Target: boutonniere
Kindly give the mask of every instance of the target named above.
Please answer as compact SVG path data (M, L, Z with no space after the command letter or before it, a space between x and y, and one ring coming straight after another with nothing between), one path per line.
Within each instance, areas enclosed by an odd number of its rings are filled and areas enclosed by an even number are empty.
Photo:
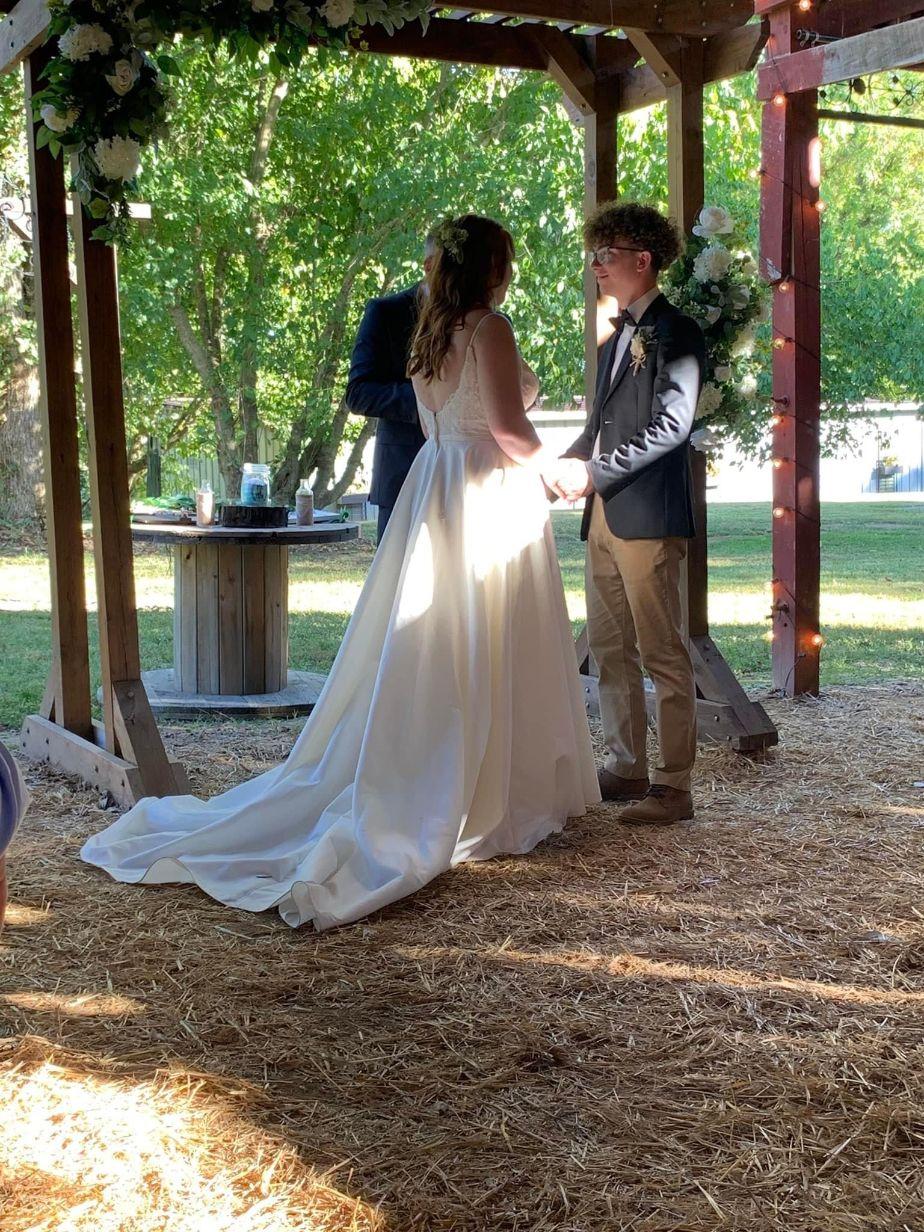
M630 342L630 353L633 375L637 375L646 365L648 351L655 342L655 332L653 327L640 327L635 330Z

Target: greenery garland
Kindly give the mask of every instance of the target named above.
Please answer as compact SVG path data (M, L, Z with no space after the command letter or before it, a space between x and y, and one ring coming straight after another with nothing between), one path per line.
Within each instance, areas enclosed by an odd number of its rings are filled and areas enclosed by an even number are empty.
M33 97L38 146L76 158L72 187L91 216L102 223L93 234L109 243L128 238L128 197L133 193L143 150L167 132L168 77L180 71L176 62L164 48L181 36L198 37L215 47L224 42L232 54L255 57L269 47L269 65L278 72L297 67L309 47L318 44L345 48L363 26L381 25L389 34L411 20L419 20L426 29L429 0L51 0L48 37L57 47L44 73L45 86Z
M677 307L697 320L703 329L707 347L706 376L697 411L695 429L706 429L706 448L733 440L753 450L767 432L769 400L759 392L759 378L768 368L768 347L757 326L770 320L768 288L760 277L756 261L739 239L736 224L727 210L717 206L704 207L683 252L662 281L662 290Z

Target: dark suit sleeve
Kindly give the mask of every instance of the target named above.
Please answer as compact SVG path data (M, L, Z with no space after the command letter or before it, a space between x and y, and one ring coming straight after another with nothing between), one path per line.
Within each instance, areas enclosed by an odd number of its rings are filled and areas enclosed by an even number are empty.
M418 423L418 413L415 396L409 379L397 380L391 378L395 370L395 363L385 310L378 301L372 300L366 306L353 349L345 399L349 410L368 416L406 423Z
M588 469L595 491L607 500L634 481L645 468L685 443L689 439L701 387L705 361L705 341L699 326L691 318L680 316L672 320L659 339L656 375L653 390L652 418L645 428L610 454L590 461Z

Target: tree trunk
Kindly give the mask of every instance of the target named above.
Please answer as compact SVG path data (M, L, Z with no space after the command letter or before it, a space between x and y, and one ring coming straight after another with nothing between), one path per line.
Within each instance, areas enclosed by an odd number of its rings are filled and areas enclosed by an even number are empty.
M37 369L20 354L9 365L7 379L0 395L0 520L16 523L43 523L45 495L41 420L39 410L39 383Z

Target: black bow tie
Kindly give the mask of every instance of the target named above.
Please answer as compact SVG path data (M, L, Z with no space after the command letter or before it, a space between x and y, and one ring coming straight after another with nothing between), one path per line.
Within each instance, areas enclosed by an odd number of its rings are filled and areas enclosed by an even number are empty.
M617 333L626 325L634 327L638 324L635 319L629 311L625 310L619 313L616 317L609 318Z

